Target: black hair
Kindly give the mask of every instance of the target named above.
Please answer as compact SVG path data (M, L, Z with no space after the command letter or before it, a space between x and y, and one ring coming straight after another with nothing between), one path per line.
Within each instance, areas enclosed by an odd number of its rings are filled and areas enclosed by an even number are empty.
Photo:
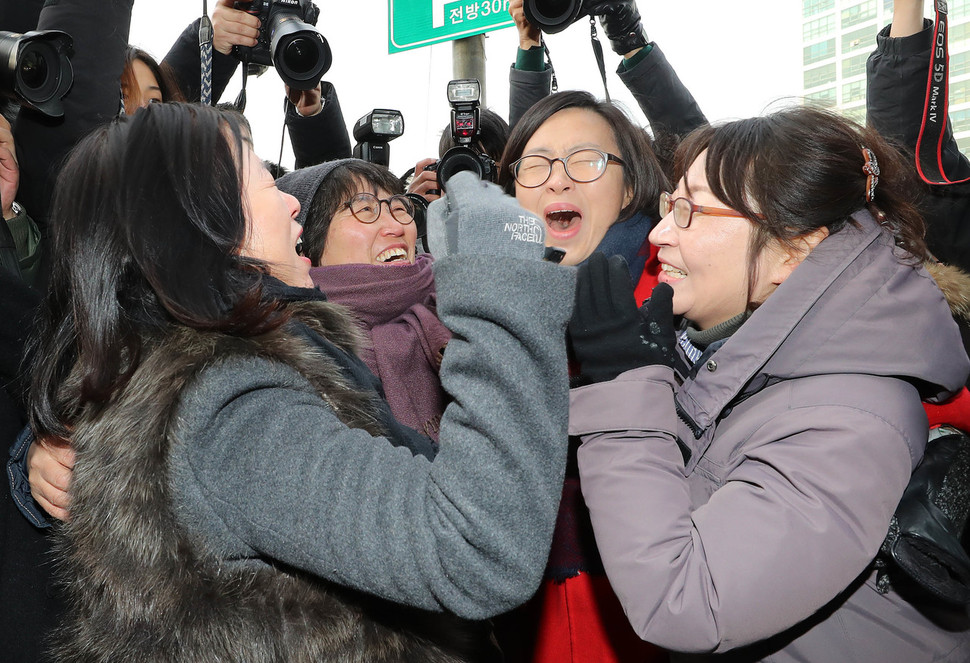
M609 101L598 100L590 93L583 91L566 91L547 96L532 106L517 123L511 133L500 163L498 184L513 196L515 191L515 182L511 172L511 164L522 157L526 145L537 130L551 117L560 111L572 108L584 109L597 114L605 120L610 127L619 149L619 156L625 163L623 169L624 185L633 193L630 202L620 210L617 221L625 221L638 212L645 212L656 218L660 192L669 188L669 183L653 151L647 134L632 122L622 110Z
M281 325L287 319L280 303L263 297L262 280L267 265L238 255L247 233L241 176L249 136L235 115L204 106L183 104L153 104L133 115L120 117L82 140L69 156L58 178L51 214L53 260L49 290L38 327L33 378L31 420L35 430L64 436L84 407L98 409L126 384L138 366L143 346L176 324L242 336L262 334Z
M310 258L313 266L319 266L319 262L324 250L332 218L347 201L357 193L372 187L374 191L382 189L393 195L403 193L403 187L399 179L384 166L361 160L351 160L335 168L323 178L313 197L305 220L303 238L305 255Z
M482 108L480 112L480 134L476 144L482 152L496 161L500 160L510 135L510 128L508 124L500 115L488 109ZM440 137L438 150L439 158L444 156L445 152L457 144L453 137L450 123L445 128Z

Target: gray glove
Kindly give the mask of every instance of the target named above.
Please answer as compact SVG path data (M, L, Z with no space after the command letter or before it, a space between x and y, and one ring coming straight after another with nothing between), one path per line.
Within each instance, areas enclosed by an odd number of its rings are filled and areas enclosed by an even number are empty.
M544 253L544 223L531 213L523 209L514 198L507 195L497 185L483 181L470 171L460 171L449 179L443 196L429 205L427 237L430 251L436 259L455 254L505 256L530 260L542 260Z

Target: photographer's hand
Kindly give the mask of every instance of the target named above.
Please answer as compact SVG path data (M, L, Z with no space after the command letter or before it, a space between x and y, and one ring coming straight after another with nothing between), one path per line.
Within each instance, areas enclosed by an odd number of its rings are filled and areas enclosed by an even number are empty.
M528 260L543 260L545 224L520 206L515 198L507 195L497 185L484 181L471 171L460 171L447 180L446 194L428 207L428 245L436 260L452 254L504 256Z
M509 11L512 18L518 31L519 37L519 48L526 51L532 48L540 46L541 31L530 24L525 15L523 7L525 0L511 0L509 6Z
M69 517L70 496L68 492L74 464L75 452L67 440L54 437L44 437L32 443L27 454L28 477L32 498L51 516L62 521L67 521Z
M429 203L440 198L440 189L437 178L437 173L433 170L426 170L427 167L437 162L435 158L428 158L420 161L415 165L414 175L407 189L407 193L414 193L422 196Z
M217 51L226 55L231 54L234 45L252 47L256 45L259 32L260 22L258 18L244 11L233 8L235 0L217 0L216 5L213 10L211 19L213 30L213 48Z
M288 86L284 86L285 88L288 100L292 103L298 115L302 117L309 117L314 116L321 112L323 108L322 99L322 83L318 83L316 88L309 90L302 90L292 89Z
M13 210L13 206L19 186L19 170L14 139L9 122L2 116L0 116L0 201L2 201L2 210L3 218L8 220L16 216Z
M627 58L631 57L650 42L642 25L640 16L635 0L597 0L589 5L589 14L599 17L615 52Z
M568 327L570 343L575 357L580 364L580 383L588 384L611 380L625 371L651 364L673 366L676 341L673 325L672 304L672 290L669 285L663 284L654 290L654 297L638 312L626 261L620 256L607 257L596 251L578 268L576 299L573 315Z

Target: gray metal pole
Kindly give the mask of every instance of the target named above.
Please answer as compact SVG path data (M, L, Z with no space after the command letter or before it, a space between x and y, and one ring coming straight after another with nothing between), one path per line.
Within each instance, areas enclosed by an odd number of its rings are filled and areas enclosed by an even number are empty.
M485 59L484 34L453 40L453 79L474 78L479 80L481 88L481 95L480 104L482 108L487 107L486 98Z

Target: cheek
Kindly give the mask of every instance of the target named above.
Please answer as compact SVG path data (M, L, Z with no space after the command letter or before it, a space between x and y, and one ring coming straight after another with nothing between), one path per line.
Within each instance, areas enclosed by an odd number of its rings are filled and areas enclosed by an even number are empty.
M539 191L541 187L531 189L515 185L515 197L518 203L524 208L534 214L538 215L542 212L538 208Z

